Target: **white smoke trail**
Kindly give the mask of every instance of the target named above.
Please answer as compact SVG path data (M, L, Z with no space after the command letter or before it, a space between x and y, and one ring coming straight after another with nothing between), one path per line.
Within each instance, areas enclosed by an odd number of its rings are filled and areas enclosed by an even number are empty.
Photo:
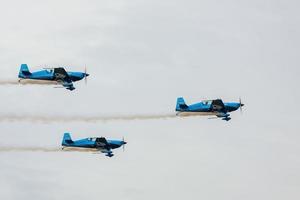
M14 146L0 146L0 153L3 152L56 152L61 151L61 148L55 147L39 147L31 146L25 147L27 146L22 147Z
M0 153L15 152L86 152L101 153L98 149L94 148L85 148L69 147L65 148L59 147L47 147L29 146L0 146Z
M16 80L0 80L0 85L17 85L20 83Z
M176 117L175 113L173 114L159 114L137 115L130 115L108 116L89 116L91 117L85 116L87 117L83 116L82 117L76 116L72 117L70 116L43 116L23 115L25 116L19 115L1 115L0 118L0 122L3 121L17 121L42 122L46 123L57 122L86 122L93 123L101 121L113 121L120 120L124 121L139 120L165 119L174 118Z
M36 80L24 79L20 80L21 81L17 80L0 80L0 85L57 85L59 84L55 81Z

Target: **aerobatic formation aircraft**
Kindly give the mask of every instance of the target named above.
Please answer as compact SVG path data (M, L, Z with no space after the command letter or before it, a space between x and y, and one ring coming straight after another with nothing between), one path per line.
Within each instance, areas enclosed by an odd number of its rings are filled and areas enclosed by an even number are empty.
M75 89L74 85L73 87L73 82L75 82L81 80L82 80L84 77L86 82L89 75L90 74L87 74L85 69L85 72L67 72L64 68L60 67L56 68L49 68L39 71L34 72L30 72L28 67L27 64L21 64L21 65L18 77L20 78L19 82L20 82L24 79L28 79L36 81L47 81L53 83L62 85L62 86L71 91Z
M124 145L128 143L123 140L107 140L103 137L92 137L73 141L69 133L64 133L63 139L62 142L63 150L67 150L67 149L71 150L80 149L90 150L99 151L103 153L105 153L106 156L111 157L115 154L110 150L123 146L123 151L124 149Z
M191 105L187 105L184 100L183 97L179 97L178 99L177 97L177 103L176 108L177 114L175 115L181 116L202 115L215 115L217 119L218 118L222 118L222 120L224 120L229 121L231 118L229 112L236 111L234 110L240 109L242 112L242 108L244 105L239 98L239 102L227 102L223 103L222 99L208 100L199 102Z

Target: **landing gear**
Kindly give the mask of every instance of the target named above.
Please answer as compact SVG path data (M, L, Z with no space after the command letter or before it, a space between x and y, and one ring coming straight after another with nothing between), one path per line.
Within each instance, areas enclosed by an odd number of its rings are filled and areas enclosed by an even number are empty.
M232 119L229 117L224 117L226 118L222 118L222 120L228 121Z
M115 156L113 155L115 154L109 153L107 154L106 155L106 156L111 157Z

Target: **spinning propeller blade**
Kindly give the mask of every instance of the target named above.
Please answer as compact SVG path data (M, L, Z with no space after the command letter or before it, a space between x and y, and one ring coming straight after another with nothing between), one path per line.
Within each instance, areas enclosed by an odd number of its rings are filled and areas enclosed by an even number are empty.
M87 75L88 77L87 73L87 69L86 66L84 71L85 75L85 85L87 85Z
M239 106L241 114L243 112L242 109L242 108L244 105L241 100L241 98L239 98L240 108Z
M126 142L124 141L124 137L122 138L123 144L123 153L125 150L125 146Z

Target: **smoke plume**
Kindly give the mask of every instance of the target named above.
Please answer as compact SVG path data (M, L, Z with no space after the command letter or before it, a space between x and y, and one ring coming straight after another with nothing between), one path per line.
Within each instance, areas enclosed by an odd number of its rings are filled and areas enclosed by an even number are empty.
M57 85L59 84L55 81L36 80L22 79L22 80L18 81L20 80L0 80L0 85Z
M174 118L177 116L174 114L148 114L146 115L127 115L105 116L81 116L83 117L77 116L48 116L40 115L42 116L32 115L1 115L0 118L0 122L3 121L20 121L39 122L49 123L54 122L90 122L90 123L102 121L112 121L121 120L125 121L138 120L144 120L161 119L165 119Z

